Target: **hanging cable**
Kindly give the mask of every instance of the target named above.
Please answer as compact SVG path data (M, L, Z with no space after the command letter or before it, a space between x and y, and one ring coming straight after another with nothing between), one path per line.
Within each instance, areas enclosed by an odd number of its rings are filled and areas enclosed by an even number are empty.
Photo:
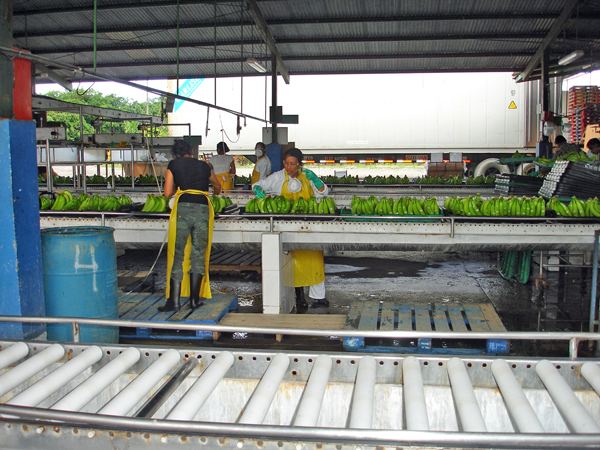
M240 45L241 53L240 66L241 70L240 85L241 90L240 107L240 112L244 113L243 112L243 104L244 70L244 60L245 62L244 55L244 0L240 0L240 15L241 41ZM238 135L240 134L239 127L239 115L238 118Z

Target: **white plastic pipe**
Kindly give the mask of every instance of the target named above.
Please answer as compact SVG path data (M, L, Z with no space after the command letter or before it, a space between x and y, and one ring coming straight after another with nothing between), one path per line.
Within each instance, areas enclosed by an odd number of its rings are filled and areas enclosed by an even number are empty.
M33 356L7 372L0 376L0 397L14 388L53 363L62 358L65 352L64 348L59 344L54 344L45 350Z
M173 349L171 349L166 352L128 385L99 411L98 414L115 415L125 415L131 411L134 407L181 359L180 353Z
M275 395L289 365L290 361L288 356L280 353L274 357L255 390L242 415L239 421L240 424L262 424Z
M404 384L403 388L406 423L408 430L422 431L426 431L430 430L425 399L423 382L420 364L417 358L410 356L403 360L402 367Z
M583 376L596 392L600 395L600 367L597 363L588 362L583 364L581 368L581 372Z
M553 364L546 360L541 360L536 365L536 372L541 379L570 430L575 433L600 433L600 427L595 422L583 405L578 399Z
M126 350L103 367L68 394L52 406L50 409L68 411L79 411L97 395L139 360L140 356L140 351L132 347Z
M524 433L544 433L545 431L542 425L526 397L520 385L506 361L502 359L498 359L493 362L491 366L492 372L494 376L510 414L519 432Z
M330 357L326 355L318 356L312 369L299 406L296 415L293 426L307 426L312 427L316 426L330 374L332 366L332 361Z
M374 395L374 390L376 378L376 363L374 358L370 356L363 356L359 362L353 395L349 428L356 429L368 429L372 428L372 423Z
M38 405L43 401L78 375L101 359L103 352L98 346L91 346L84 351L43 378L33 385L11 399L5 404L33 407Z
M447 368L453 395L463 431L468 432L486 432L487 429L473 390L472 384L463 361L458 358L451 358L447 364Z
M23 358L28 355L29 351L28 345L22 342L18 342L0 352L0 370L5 368L9 366Z
M219 355L207 368L167 416L167 419L174 420L192 420L201 408L221 380L232 366L234 362L234 358L233 354L227 351L223 351Z

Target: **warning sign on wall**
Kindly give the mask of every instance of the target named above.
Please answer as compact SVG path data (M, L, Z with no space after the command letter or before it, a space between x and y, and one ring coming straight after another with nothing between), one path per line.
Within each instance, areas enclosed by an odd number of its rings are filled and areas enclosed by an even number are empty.
M517 107L514 101L511 101L511 102L508 107L508 109L517 109Z

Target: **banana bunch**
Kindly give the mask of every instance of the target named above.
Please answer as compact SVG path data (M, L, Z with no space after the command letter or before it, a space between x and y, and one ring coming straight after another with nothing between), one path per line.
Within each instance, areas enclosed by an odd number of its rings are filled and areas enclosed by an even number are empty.
M74 197L70 191L65 190L63 191L57 191L57 194L55 200L50 209L57 211L72 210L76 210L78 206L78 199Z
M579 161L588 162L593 161L593 159L589 158L586 152L580 151L573 151L557 157L557 161L564 160L574 162L581 162Z
M97 194L93 196L83 193L76 197L69 191L58 191L54 201L43 196L40 196L40 210L70 211L119 211L122 205L133 203L131 199L123 193L119 198L112 194L104 198Z
M42 195L40 195L39 198L39 202L40 210L50 210L54 202L53 200Z
M245 211L249 213L284 214L335 214L337 207L333 198L324 197L319 201L312 195L307 201L300 197L296 200L287 199L282 196L275 196L273 197L266 197L259 199L255 198L251 200L246 204Z
M471 196L465 198L451 197L445 200L444 207L450 212L455 215L492 217L509 216L518 216L541 217L545 216L546 212L546 201L541 197L530 198L526 197L508 197L510 198L499 197L483 200L478 193L475 197Z
M340 177L334 176L326 176L321 178L324 183L329 185L332 184L359 184L359 177L357 176L344 176Z
M96 174L92 176L86 176L86 183L91 184L102 184L106 183L109 178L108 179L100 175Z
M480 176L474 177L470 177L466 178L466 184L470 185L485 184L491 184L495 183L495 181L496 177L494 176L485 177L481 175Z
M158 196L153 194L148 194L146 201L142 209L143 212L165 212L169 209L168 206L168 199L163 195Z
M137 184L156 184L158 180L158 182L162 181L164 177L160 176L158 178L152 175L141 175L135 178L136 185Z
M350 205L352 214L359 215L378 215L382 216L395 215L405 216L410 215L438 215L441 213L435 197L420 199L409 197L401 197L394 201L393 199L385 197L378 199L372 195L366 199L360 198L355 195L352 200Z
M597 197L589 199L585 202L573 196L568 206L561 202L556 197L552 197L548 202L548 209L554 210L557 215L565 217L600 217L600 207Z
M538 159L537 157L537 162L544 165L551 165L555 163L555 159L551 159L539 157Z
M224 208L228 206L233 204L232 200L228 197L224 196L214 196L214 195L209 197L210 200L213 206L214 212L217 213L221 212Z

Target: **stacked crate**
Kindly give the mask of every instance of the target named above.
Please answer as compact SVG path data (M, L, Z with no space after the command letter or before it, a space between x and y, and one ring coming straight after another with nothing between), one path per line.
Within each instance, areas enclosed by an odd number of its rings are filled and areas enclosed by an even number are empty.
M600 89L596 86L579 86L570 88L568 95L568 115L572 124L571 135L571 142L575 143L584 144L585 130L588 124L600 123Z

